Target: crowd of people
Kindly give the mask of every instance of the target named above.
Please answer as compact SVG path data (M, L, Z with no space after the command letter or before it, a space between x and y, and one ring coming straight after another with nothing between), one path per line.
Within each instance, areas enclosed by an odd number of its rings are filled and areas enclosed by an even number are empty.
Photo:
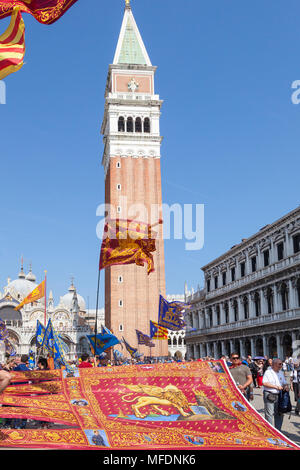
M265 419L276 428L281 431L285 411L281 404L284 393L290 404L289 395L290 391L294 394L296 404L294 412L299 416L300 406L300 358L287 358L283 361L278 358L258 357L253 358L249 355L243 358L235 351L229 356L222 356L218 358L225 362L237 387L250 403L254 398L253 388L263 388L264 411ZM98 356L91 356L83 353L77 360L68 362L68 368L74 370L83 368L100 367L112 367L128 365L182 362L185 360L168 357L123 358L112 360L105 354ZM54 361L50 354L46 357L40 356L35 363L30 361L28 355L17 355L13 357L8 357L5 363L0 365L0 395L10 383L12 371L49 370L55 369ZM27 419L6 419L0 421L0 426L9 427L22 429L26 427ZM209 356L196 360L203 361L213 361L217 359ZM41 422L42 428L49 425L45 422ZM184 362L194 361L193 357ZM292 411L290 405L287 411Z

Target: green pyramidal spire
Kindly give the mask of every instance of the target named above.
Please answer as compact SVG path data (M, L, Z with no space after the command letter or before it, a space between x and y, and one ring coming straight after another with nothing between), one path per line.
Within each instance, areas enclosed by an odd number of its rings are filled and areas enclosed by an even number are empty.
M114 64L132 64L149 66L151 63L142 39L134 18L131 8L127 6L125 12L114 61Z

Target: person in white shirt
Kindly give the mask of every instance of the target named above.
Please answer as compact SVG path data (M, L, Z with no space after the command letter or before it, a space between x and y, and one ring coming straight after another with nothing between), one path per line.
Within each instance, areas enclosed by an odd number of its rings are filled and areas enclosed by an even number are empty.
M265 371L262 382L264 389L263 393L264 405L265 418L270 424L275 426L276 429L281 430L283 419L283 415L278 412L278 399L280 390L287 389L288 391L288 385L285 378L284 374L281 369L283 364L282 360L278 359L273 359L271 368L270 368Z

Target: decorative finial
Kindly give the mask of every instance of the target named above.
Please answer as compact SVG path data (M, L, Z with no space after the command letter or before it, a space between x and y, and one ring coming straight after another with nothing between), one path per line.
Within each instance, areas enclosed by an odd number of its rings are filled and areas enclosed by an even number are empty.
M130 8L131 7L130 2L130 0L125 0L125 7L128 8L129 7Z

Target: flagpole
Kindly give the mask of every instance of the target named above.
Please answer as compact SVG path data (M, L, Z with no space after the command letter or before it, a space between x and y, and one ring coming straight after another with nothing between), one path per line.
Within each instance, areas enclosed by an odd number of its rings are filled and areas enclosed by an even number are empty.
M44 325L46 328L47 314L47 272L45 269L44 273L45 271L45 303L44 320Z
M100 272L101 270L99 268L98 273L98 279L97 290L96 307L95 324L95 332L94 339L95 337L94 346L94 359L96 356L96 343L97 329L98 311L99 296L100 286Z

